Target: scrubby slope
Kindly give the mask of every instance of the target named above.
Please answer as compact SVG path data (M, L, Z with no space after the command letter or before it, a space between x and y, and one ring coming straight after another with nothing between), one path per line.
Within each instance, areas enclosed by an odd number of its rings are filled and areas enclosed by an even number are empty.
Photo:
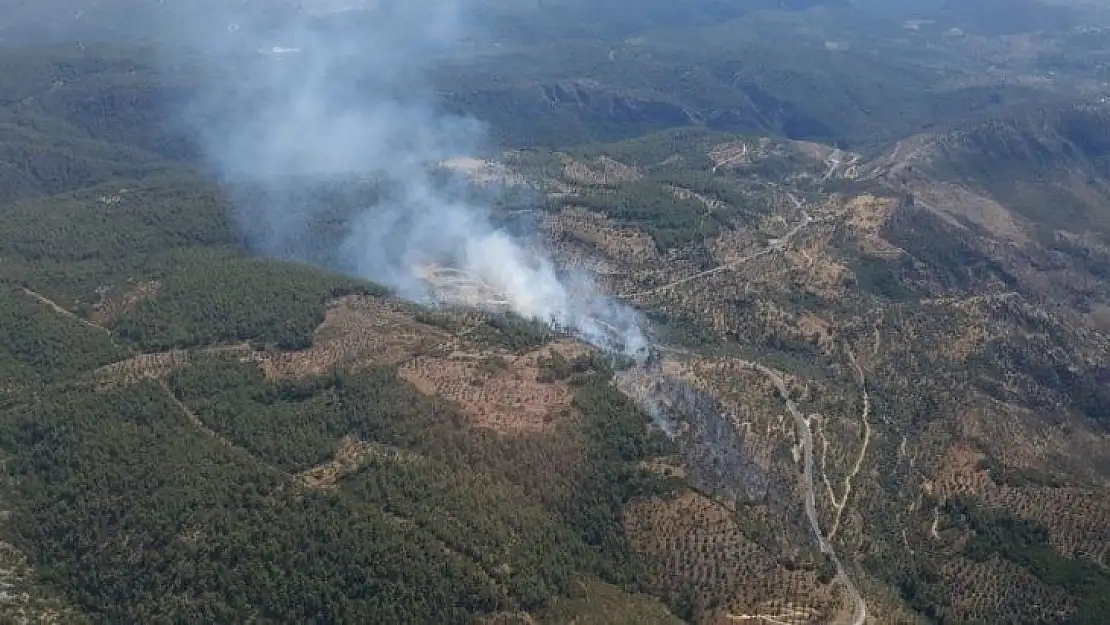
M1101 228L1077 228L1039 203L1022 204L949 172L972 161L1001 180L1005 171L1041 171L1044 185L1074 193L1061 172L1070 167L1097 174L1098 154L1091 145L1065 154L1059 128L1013 144L989 132L973 143L932 139L928 155L872 164L858 155L812 144L691 133L662 135L562 156L564 168L542 165L554 195L544 223L567 263L587 259L615 291L649 309L661 339L686 345L663 355L660 374L720 398L722 407L686 402L669 391L633 385L629 392L670 394L694 437L676 439L694 457L674 460L692 483L705 486L725 505L737 507L737 516L676 523L662 507L642 507L627 520L640 548L663 560L660 583L700 588L692 600L703 620L729 614L792 614L803 622L825 622L848 602L820 587L822 564L807 526L798 516L806 491L803 439L812 437L815 497L820 526L860 589L876 622L894 622L911 612L959 622L1000 614L1019 621L1064 618L1097 623L1105 596L1102 547L1088 541L1107 528L1092 511L1105 505L1110 453L1104 407L1110 337L1096 312L1106 305L1105 285L1091 273L1091 257L1076 248L1106 246ZM771 485L765 498L729 488L696 460L719 452L698 442L697 431L713 429L722 409L733 433L711 439L753 459L758 471L721 457L713 467L734 480L760 478ZM754 554L746 539L782 559L758 575L810 570L819 577L782 583L791 589L765 594L730 581L760 560L753 555L731 562L732 550ZM807 423L799 430L761 365L779 373ZM692 534L729 544L711 563L690 560ZM1039 599L1024 600L986 582L1000 575ZM1093 200L1082 209L1088 225L1106 218L1105 206ZM1036 513L1038 500L1052 501L1053 514ZM648 240L635 255L627 250L639 236ZM1070 119L1082 109L1068 109L1053 119ZM1059 248L1059 241L1076 241L1070 254ZM1031 157L1049 151L1056 161ZM740 522L742 540L729 533Z

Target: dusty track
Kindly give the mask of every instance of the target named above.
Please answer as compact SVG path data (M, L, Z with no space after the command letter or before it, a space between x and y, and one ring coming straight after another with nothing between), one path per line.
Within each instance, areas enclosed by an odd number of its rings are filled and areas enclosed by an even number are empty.
M814 616L813 611L803 608L788 608L787 611L777 614L729 614L725 616L729 621L740 622L755 622L760 625L795 625L811 621Z
M827 555L835 565L838 579L842 582L853 605L852 625L864 625L867 619L867 609L866 604L835 552L831 543L822 532L817 511L813 474L814 459L812 434L807 420L790 397L784 381L777 373L762 364L745 361L740 361L741 366L761 373L772 382L794 420L798 432L802 440L804 458L803 481L805 511L821 552Z
M162 380L158 380L157 383L171 401L187 419L192 426L206 436L236 451L244 454L248 456L253 456L248 451L239 447L229 440L207 426L190 408L180 401L166 383ZM267 463L263 462L267 466L271 466Z
M110 335L112 334L109 329L99 325L81 317L66 309L47 297L35 291L25 287L23 290L25 294L50 308L55 312L61 315L77 322L85 326Z
M631 298L655 295L713 275L734 269L763 256L785 249L798 234L814 220L800 202L793 194L788 194L789 198L802 213L803 218L785 234L762 250L725 264L686 277L661 286L637 292L628 293L623 296L626 298Z
M239 447L207 426L195 413L176 397L164 380L157 379L157 383L166 396L182 413L191 425L203 434L219 442L240 453L253 457L248 451ZM48 307L56 313L110 336L115 343L121 344L110 329L96 324L79 316L64 308L49 298L28 288L23 288L24 292L29 296ZM242 348L239 346L221 347L205 349L201 351L226 351ZM183 356L188 356L188 351L182 351ZM132 349L128 347L128 352L135 353ZM267 463L263 462L267 466L272 466Z
M851 347L846 347L850 362L855 370L857 383L860 387L863 405L860 418L864 433L864 437L855 462L851 470L844 480L844 485L842 496L838 501L825 477L825 483L829 490L830 498L836 511L833 525L829 533L830 540L835 537L839 529L843 512L851 493L853 481L858 475L865 460L871 436L871 429L869 421L871 406L870 398L866 385L866 379Z

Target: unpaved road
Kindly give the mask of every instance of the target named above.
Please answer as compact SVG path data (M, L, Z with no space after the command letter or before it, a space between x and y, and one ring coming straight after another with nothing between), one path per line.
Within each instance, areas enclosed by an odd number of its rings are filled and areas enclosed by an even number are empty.
M836 509L834 524L829 534L830 538L835 537L839 529L842 516L852 490L853 482L860 472L864 463L871 438L870 416L871 412L871 403L864 373L856 358L854 351L847 346L847 354L856 373L856 380L862 395L862 408L860 418L863 431L863 438L858 455L852 468L844 480L844 487L842 497L838 502L830 488L830 496L833 505Z
M837 577L843 584L853 607L851 625L865 625L868 615L866 603L836 554L830 541L821 530L816 504L816 491L814 481L814 465L813 436L808 422L790 397L784 381L776 372L762 364L741 360L740 364L746 368L757 371L772 381L778 393L782 397L802 440L804 460L803 481L805 512L821 552L827 555L835 565ZM802 219L782 237L760 251L737 260L658 287L625 296L632 297L656 294L734 268L757 258L780 250L787 246L813 219L801 201L792 193L787 193L788 198L802 214ZM870 435L868 419L870 411L870 400L861 371L851 353L851 360L857 371L863 391L864 408L862 416L867 435L855 466L849 476L844 498L846 503L850 490L850 484L862 465ZM737 621L755 617L773 623L777 617L764 615L730 615Z
M71 312L49 298L29 288L24 287L23 290L25 294L51 309L58 314L68 318L96 331L111 334L111 331L107 328L96 324Z
M804 460L803 483L806 514L821 551L829 557L835 565L837 576L844 585L853 606L852 625L864 625L867 619L867 610L865 602L837 556L831 544L822 532L817 511L813 473L814 459L812 434L808 423L789 395L784 380L773 370L761 364L741 360L742 366L759 372L772 381L777 391L784 401L788 411L794 419L796 427L802 439Z
M646 296L658 294L695 281L738 267L758 258L784 249L813 219L805 209L802 203L791 193L787 193L788 197L802 213L802 219L780 238L776 240L763 249L744 257L692 275L661 286L642 291L626 294L625 298Z

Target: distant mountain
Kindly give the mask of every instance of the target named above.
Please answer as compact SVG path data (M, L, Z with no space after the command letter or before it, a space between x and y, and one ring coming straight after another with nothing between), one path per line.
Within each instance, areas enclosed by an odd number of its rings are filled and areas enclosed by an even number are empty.
M0 11L6 18L0 26L0 44L23 43L80 39L128 39L171 34L163 26L195 22L215 16L231 16L239 12L266 13L279 18L283 15L306 15L325 20L342 12L342 24L357 29L360 19L372 19L379 3L368 0L232 0L225 2L206 0L47 0L31 3L18 0L2 0ZM595 3L582 0L533 0L526 2L505 2L501 0L475 0L466 4L465 12L475 33L502 39L507 38L522 41L568 37L619 37L664 26L668 28L715 24L758 10L801 10L822 6L845 6L845 0L760 0L738 3L721 0L695 0L688 2L653 0L628 4L621 2Z
M898 143L880 162L894 178L910 180L922 175L955 182L980 191L996 199L1022 217L1045 228L1110 235L1110 212L1105 208L1110 202L1110 106L1101 101L1067 104L1014 113L960 126L952 131L934 135L919 135Z
M867 12L899 19L931 19L944 28L957 28L978 34L1006 34L1067 28L1080 23L1076 6L1082 2L1042 0L850 0L852 5Z

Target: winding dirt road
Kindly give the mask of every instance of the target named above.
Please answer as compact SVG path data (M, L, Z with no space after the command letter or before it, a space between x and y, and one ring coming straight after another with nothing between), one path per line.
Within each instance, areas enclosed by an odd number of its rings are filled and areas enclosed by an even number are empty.
M813 438L808 422L790 397L784 381L775 371L761 364L740 360L741 365L749 369L757 371L771 380L794 420L797 429L802 439L804 462L803 480L805 512L822 553L826 554L835 565L837 576L842 582L853 605L852 625L864 625L867 619L867 606L855 585L851 580L829 541L822 532L817 511L813 472L814 463Z
M741 367L758 372L771 380L793 419L802 442L804 461L803 480L805 512L821 552L829 557L836 569L837 578L842 582L853 606L851 625L865 625L868 615L866 603L836 554L831 542L822 531L816 505L816 490L814 482L814 448L812 431L807 420L790 397L784 381L774 370L759 363L740 360ZM780 238L761 250L737 260L651 289L625 295L629 298L657 294L742 265L762 256L782 250L807 226L814 221L802 202L792 193L787 192L787 197L802 214L802 219ZM846 503L851 490L851 484L862 466L871 434L868 420L871 406L862 371L856 362L854 352L849 355L863 393L863 403L862 418L865 436L859 455L846 481L842 504L838 506L835 533L839 525L840 512ZM729 615L735 620L759 619L773 623L777 617L765 615ZM681 352L685 350L671 350Z
M863 430L863 439L859 452L852 468L845 477L842 495L838 500L829 483L827 477L823 478L827 487L832 504L836 511L833 526L829 533L829 539L834 538L838 532L844 510L849 499L853 486L853 482L860 472L866 457L871 438L872 431L870 425L871 403L864 373L856 358L854 351L846 346L847 354L856 374L856 380L862 395L862 408L860 417Z
M58 314L69 319L77 322L93 330L111 335L111 331L107 328L99 325L79 316L63 307L51 299L25 286L23 290L26 295L46 306Z
M814 220L805 209L803 204L791 193L787 193L789 198L802 213L802 219L780 238L774 241L759 251L744 257L663 285L642 291L624 294L625 298L641 297L658 294L695 281L726 271L734 269L758 258L784 249L801 231Z

